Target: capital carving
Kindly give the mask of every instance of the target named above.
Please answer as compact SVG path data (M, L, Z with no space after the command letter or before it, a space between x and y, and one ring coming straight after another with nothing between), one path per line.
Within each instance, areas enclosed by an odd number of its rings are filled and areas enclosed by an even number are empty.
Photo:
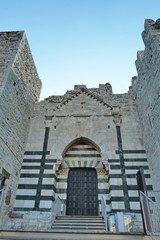
M69 171L69 168L63 168L57 171L58 176L59 175L67 175Z
M116 116L118 117L115 117L114 116L113 121L116 126L120 126L122 122L122 118L121 120L120 116Z
M102 168L97 168L96 171L98 175L108 175L108 171L107 173L106 169Z
M109 172L109 164L107 163L103 163L103 169L105 170L106 174L107 176Z

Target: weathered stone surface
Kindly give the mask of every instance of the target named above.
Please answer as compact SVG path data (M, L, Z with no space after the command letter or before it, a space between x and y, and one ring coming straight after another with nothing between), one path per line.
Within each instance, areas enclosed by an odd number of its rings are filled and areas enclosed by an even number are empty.
M7 217L7 213L13 208L20 170L23 158L24 149L29 127L31 115L33 110L34 104L38 100L40 92L41 85L31 54L26 37L24 32L2 32L0 35L0 133L0 172L1 176L9 179L7 189L4 194L4 203L0 211L0 216L3 220L3 216ZM5 169L7 175L2 176Z
M135 229L142 225L138 192L137 189L136 174L139 168L144 168L148 190L154 189L159 190L159 160L160 151L159 142L160 102L159 98L160 92L160 38L159 21L146 20L145 29L142 35L145 46L145 51L138 51L136 64L138 77L133 77L128 93L122 94L113 94L111 84L100 84L98 88L88 88L84 85L76 85L73 90L69 90L62 96L50 96L43 101L38 102L41 85L31 54L26 37L24 32L12 32L0 33L0 149L0 178L2 182L7 178L7 183L3 190L3 198L0 203L0 217L4 220L0 224L5 225L6 229L33 230L50 230L57 212L66 213L66 204L69 192L68 177L71 168L94 168L97 176L98 211L101 215L101 198L105 195L108 213L119 212L127 212L131 214ZM55 202L60 202L61 206L58 210Z
M136 64L138 75L137 80L132 82L132 86L136 104L143 134L144 141L151 173L154 180L154 190L160 190L159 183L159 163L160 149L159 145L160 141L160 100L159 96L160 90L160 30L157 25L159 23L159 19L155 22L152 20L145 20L145 29L143 33L143 39L145 46L145 50L142 54L138 53Z

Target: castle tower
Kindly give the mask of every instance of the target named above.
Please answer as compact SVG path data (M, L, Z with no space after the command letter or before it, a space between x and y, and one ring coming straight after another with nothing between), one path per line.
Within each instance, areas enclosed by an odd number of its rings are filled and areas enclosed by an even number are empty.
M0 216L3 217L12 209L20 170L22 162L26 138L28 133L31 115L35 102L37 102L39 98L41 86L41 82L39 79L25 33L21 30L16 32L1 32L0 35L0 134L0 167L1 195L1 209Z
M137 57L136 64L138 75L137 80L135 77L132 82L132 86L134 94L137 107L143 135L146 150L151 172L153 179L153 184L154 190L160 190L159 183L159 177L160 167L159 163L160 159L160 129L159 125L160 121L160 20L154 21L149 19L145 21L145 28L142 34L142 36L145 46L145 51L138 51Z

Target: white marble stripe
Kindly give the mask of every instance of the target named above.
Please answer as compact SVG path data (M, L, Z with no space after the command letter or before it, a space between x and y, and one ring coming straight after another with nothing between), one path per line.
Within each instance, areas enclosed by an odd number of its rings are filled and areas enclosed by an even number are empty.
M142 162L138 161L140 162L136 162L132 161L134 162L125 162L125 166L148 166L148 162Z
M38 169L21 169L21 173L25 173L29 174L27 173L34 174L39 174L40 172L40 170Z
M134 159L140 158L138 159L142 158L146 158L146 154L144 153L137 153L139 154L133 153L128 153L130 154L126 154L122 155L125 156L123 157L129 159L132 158L130 159L136 158Z
M20 177L19 182L19 184L29 184L33 185L34 184L38 184L38 178L24 178Z
M21 195L34 196L36 195L37 190L31 189L17 189L16 195Z
M24 162L23 161L22 166L40 166L41 163L40 162L38 163L34 162L28 163L30 162L26 163L28 162Z
M16 200L15 203L14 207L15 207L24 208L22 207L27 208L33 208L35 203L35 201L33 200Z

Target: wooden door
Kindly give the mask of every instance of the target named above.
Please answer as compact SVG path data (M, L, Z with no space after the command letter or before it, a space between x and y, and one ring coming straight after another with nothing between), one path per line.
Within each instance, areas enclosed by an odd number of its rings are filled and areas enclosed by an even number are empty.
M68 177L67 198L67 215L71 215L92 216L97 216L98 214L98 195L97 178L97 174L95 170L96 169L88 168L71 168Z

